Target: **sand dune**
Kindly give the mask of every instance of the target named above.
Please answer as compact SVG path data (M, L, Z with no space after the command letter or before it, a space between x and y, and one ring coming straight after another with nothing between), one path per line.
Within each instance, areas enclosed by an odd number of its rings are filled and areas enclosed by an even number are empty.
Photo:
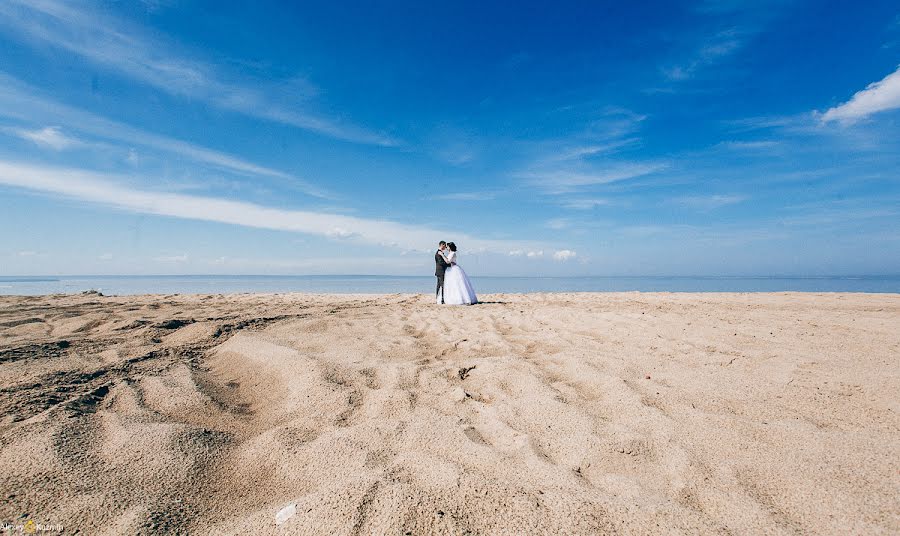
M623 294L493 295L474 307L439 307L423 296L238 295L106 297L102 296L0 297L0 522L61 524L67 533L316 534L897 534L900 524L900 295L832 294ZM276 527L275 512L294 503L297 513Z

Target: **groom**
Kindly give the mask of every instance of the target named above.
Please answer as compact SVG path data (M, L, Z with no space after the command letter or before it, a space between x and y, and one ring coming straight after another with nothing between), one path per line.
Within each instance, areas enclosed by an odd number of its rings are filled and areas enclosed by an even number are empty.
M447 243L442 240L439 244L438 250L435 254L435 263L436 265L435 274L437 278L437 283L436 296L442 305L444 302L444 297L443 293L444 279L445 272L449 265L445 260L442 253L447 247Z

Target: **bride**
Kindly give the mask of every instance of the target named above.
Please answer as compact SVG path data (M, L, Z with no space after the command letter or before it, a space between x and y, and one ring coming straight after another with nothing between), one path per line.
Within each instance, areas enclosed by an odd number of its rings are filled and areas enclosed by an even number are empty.
M457 248L455 243L451 242L447 244L450 253L442 252L445 260L450 266L446 270L444 284L444 303L452 305L469 305L477 303L477 297L473 288L465 272L457 263Z

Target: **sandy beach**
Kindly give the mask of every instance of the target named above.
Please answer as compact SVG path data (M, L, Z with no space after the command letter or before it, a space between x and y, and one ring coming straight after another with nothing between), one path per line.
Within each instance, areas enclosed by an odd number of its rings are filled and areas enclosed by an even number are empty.
M101 534L897 534L900 525L900 294L703 294L621 293L489 295L476 307L439 307L422 295L224 295L0 297L0 523L58 525L67 533ZM276 513L291 504L296 512L276 526Z

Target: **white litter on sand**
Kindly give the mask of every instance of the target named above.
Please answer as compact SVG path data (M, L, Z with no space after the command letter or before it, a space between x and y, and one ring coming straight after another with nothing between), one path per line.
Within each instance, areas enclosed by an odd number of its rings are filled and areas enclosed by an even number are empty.
M292 503L279 510L275 516L275 521L276 525L282 524L296 514L296 503Z

